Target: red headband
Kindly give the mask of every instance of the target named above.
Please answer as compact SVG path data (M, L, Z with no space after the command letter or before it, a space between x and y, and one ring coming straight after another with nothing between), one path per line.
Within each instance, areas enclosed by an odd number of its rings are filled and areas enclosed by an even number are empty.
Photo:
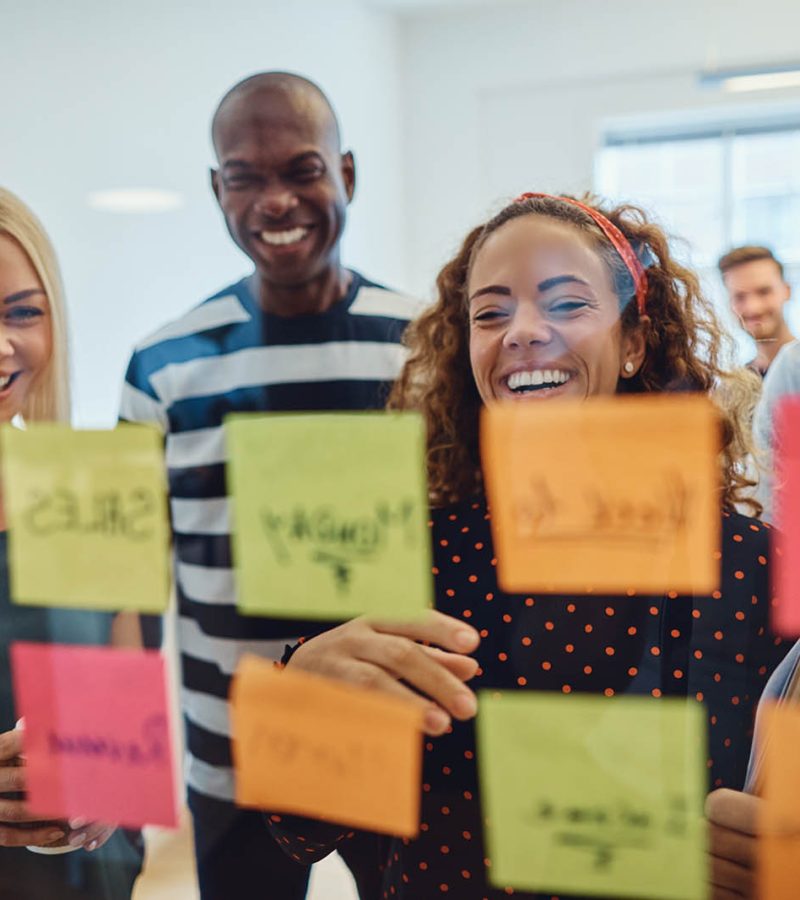
M633 250L630 243L621 230L599 211L575 199L543 193L526 192L515 198L515 204L531 198L546 198L559 200L579 208L591 217L600 228L612 244L628 269L634 281L637 306L640 315L644 315L645 311L647 292L647 278L645 269Z

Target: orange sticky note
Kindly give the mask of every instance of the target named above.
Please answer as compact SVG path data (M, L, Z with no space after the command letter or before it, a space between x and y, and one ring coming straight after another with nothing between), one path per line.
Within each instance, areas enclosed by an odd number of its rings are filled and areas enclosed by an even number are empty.
M759 842L757 871L758 885L757 896L762 900L796 900L800 881L800 753L800 707L791 704L773 705L762 710L759 733L764 735L763 758L763 806L758 828L762 835Z
M385 694L353 687L290 668L276 670L272 663L248 655L240 662L232 688L232 722L237 804L277 812L288 812L410 838L418 832L421 783L421 712L411 704Z
M774 484L775 488L774 507L779 528L772 533L775 549L775 585L776 599L772 606L772 624L776 633L791 636L800 635L800 539L800 396L793 395L782 398L776 409L774 418L775 436Z
M43 817L78 817L136 828L148 824L177 827L177 805L163 656L154 651L137 651L100 647L51 645L17 642L10 648L17 714L25 720L24 744L28 783L28 806Z
M717 421L714 406L704 397L686 395L601 398L580 402L509 404L485 409L481 425L481 451L490 507L500 586L511 592L593 591L615 593L630 589L647 593L674 591L707 594L718 587L720 526Z

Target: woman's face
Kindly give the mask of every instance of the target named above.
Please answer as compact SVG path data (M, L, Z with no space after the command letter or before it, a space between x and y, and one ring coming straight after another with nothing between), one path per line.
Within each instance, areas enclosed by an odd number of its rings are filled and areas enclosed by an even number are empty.
M47 366L52 352L52 338L49 305L44 289L29 258L18 243L8 235L0 233L0 422L7 422L22 410L32 386Z
M584 398L615 393L619 376L633 374L640 367L645 348L637 333L623 338L618 299L612 287L611 272L588 240L575 226L542 216L528 215L507 222L490 235L477 253L468 279L471 366L476 384L484 405L500 401L537 402L564 397ZM632 373L625 373L623 367L628 359L635 365Z

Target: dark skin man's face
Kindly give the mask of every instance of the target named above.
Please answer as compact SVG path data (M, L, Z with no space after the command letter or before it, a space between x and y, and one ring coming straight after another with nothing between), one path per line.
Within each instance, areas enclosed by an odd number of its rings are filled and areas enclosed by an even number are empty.
M264 289L301 290L314 280L323 279L339 267L338 247L356 180L352 155L340 153L335 128L328 112L312 98L266 91L232 100L219 119L214 137L220 168L211 172L212 186L234 243L253 261Z

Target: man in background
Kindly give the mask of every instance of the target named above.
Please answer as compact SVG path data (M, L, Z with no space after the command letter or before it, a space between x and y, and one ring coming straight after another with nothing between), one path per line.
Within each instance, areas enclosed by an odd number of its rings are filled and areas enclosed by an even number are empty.
M732 250L720 258L718 267L730 299L731 308L743 327L756 343L756 356L746 365L763 377L781 348L795 339L784 318L785 305L791 297L791 288L785 279L783 266L768 248L760 246L742 246Z
M254 272L208 298L137 346L128 367L121 408L121 419L156 423L163 429L170 490L178 606L177 639L182 665L182 707L186 726L188 798L193 817L202 900L298 900L306 895L308 868L291 860L274 841L260 812L235 807L228 704L231 676L245 651L280 660L286 646L308 631L309 623L238 615L230 543L229 503L226 494L223 416L242 412L382 409L404 359L400 338L415 309L413 301L372 282L340 263L339 247L356 181L354 155L341 149L338 122L327 98L317 85L297 75L270 71L243 80L224 96L213 117L212 138L219 166L210 172L212 188L233 241L253 263ZM358 834L339 849L354 872L362 897L377 897L378 837Z

